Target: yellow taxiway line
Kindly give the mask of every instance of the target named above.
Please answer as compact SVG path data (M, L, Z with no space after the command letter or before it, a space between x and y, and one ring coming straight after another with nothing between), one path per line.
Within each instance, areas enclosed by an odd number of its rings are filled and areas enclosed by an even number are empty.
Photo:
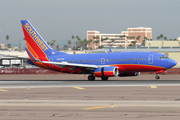
M157 88L157 86L149 86L152 88Z
M78 87L74 87L72 88L79 89L83 89L85 88Z
M86 110L95 109L104 108L113 107L117 107L112 105L110 106L103 106L95 107L87 108L83 108Z
M0 91L7 92L5 91L10 91L8 90L0 89Z

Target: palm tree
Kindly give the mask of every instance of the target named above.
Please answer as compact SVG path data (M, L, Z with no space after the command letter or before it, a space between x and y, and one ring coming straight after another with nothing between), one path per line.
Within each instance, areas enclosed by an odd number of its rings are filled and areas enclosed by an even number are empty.
M101 42L102 42L106 39L101 38Z
M87 44L90 45L90 44L92 41L92 39L91 39L87 41ZM89 47L90 46L88 46L88 47Z
M84 39L84 42L83 40L85 47L86 50L88 41L87 39Z
M123 36L124 35L121 35L119 36L122 41Z
M157 36L158 41L160 38L160 36Z
M74 38L75 38L73 34L72 36L73 44L73 48L74 46Z
M69 41L68 39L69 48L71 44L71 43L70 39Z
M78 44L79 46L79 47L83 48L84 41L82 40L80 40Z
M140 38L140 36L138 36L137 35L136 40L139 40Z
M135 46L136 42L137 41L134 41L130 42L134 45L132 46Z
M112 42L116 41L114 40L116 39L111 39Z
M67 45L65 43L64 48L65 51L67 49Z
M162 41L163 36L164 38L163 34L160 34L160 37Z
M101 49L105 47L104 46L102 45L97 48Z
M57 40L52 40L50 46L51 44L52 48L54 48L54 44L56 41Z
M9 35L6 35L7 44L8 46Z
M95 45L95 50L96 48L97 43L99 43L99 40L97 40L93 42Z
M129 47L132 47L134 45L130 44L129 43Z
M7 48L11 48L11 44L7 44Z
M167 37L164 37L164 40L167 40Z
M79 36L76 36L77 41L79 38Z

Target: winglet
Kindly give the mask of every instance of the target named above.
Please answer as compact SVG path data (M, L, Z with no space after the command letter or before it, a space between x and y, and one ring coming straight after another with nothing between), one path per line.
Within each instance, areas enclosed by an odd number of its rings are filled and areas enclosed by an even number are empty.
M112 53L113 53L112 49L109 48L109 52Z

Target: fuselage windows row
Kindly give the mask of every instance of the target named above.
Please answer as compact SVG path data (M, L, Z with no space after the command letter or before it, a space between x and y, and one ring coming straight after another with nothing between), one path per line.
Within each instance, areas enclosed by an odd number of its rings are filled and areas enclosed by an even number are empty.
M130 59L118 59L118 61L132 61L143 60L147 60L147 58L132 58Z
M84 62L99 62L97 61L101 62L102 60L102 62L115 61L115 59L103 59L101 60L84 60L70 61L64 61L63 62L74 63L78 63L81 62L79 63ZM118 59L118 61L136 61L139 60L137 61L142 60L147 60L147 58L132 58L130 59ZM62 62L62 61L56 61L58 62Z

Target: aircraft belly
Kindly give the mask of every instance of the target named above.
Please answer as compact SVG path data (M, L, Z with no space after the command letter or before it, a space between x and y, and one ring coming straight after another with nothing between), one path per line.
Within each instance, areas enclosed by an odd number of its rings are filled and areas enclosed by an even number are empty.
M166 68L156 66L148 65L144 65L130 64L125 64L121 65L114 65L118 67L119 71L119 72L128 71L136 71L143 72L154 71L165 70Z

